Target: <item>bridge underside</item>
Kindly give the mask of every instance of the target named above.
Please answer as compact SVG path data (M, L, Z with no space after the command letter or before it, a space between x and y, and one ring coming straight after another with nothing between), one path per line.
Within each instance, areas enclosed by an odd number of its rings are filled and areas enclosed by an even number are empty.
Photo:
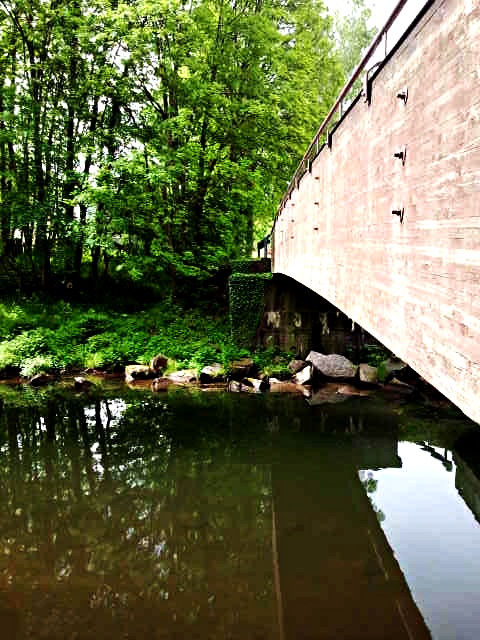
M478 65L480 58L480 1L437 0L417 21L373 77L371 105L358 98L332 133L331 148L324 146L277 216L273 234L273 271L293 278L325 298L385 345L464 411L471 418L480 423L480 169L480 87ZM409 88L407 102L397 97L405 87ZM393 156L406 150L404 158Z

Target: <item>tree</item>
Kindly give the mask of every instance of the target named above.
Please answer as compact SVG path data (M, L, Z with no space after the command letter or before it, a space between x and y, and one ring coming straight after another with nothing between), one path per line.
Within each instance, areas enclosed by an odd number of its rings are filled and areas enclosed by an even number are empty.
M123 273L130 278L164 279L174 284L179 275L200 275L234 256L251 253L255 226L268 225L294 167L341 85L342 70L330 36L332 26L321 0L203 0L154 3L149 0L49 0L0 0L0 135L0 230L2 252L47 283L52 273L79 279L83 267L89 263L91 278L98 279L103 260L103 273Z

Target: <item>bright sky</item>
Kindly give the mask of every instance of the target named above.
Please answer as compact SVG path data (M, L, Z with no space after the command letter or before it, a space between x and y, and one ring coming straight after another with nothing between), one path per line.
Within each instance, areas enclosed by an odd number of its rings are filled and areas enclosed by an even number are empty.
M426 0L408 0L397 19L396 23L392 27L389 33L389 48L392 46L405 30L408 25L420 11L424 5ZM372 12L371 23L372 27L378 28L382 27L396 6L398 0L365 0L365 3ZM343 0L325 0L326 4L331 11L348 11L350 3Z

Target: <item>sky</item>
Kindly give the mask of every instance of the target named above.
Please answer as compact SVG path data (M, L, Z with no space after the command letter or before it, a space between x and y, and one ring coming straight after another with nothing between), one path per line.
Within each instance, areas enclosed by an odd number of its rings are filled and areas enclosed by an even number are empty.
M389 47L392 46L405 30L422 8L426 0L408 0L398 17L389 34ZM365 0L365 3L372 12L371 21L371 26L377 28L381 28L387 20L397 4L398 0ZM343 0L325 0L326 4L331 11L338 11L342 14L342 9L348 11L350 3Z

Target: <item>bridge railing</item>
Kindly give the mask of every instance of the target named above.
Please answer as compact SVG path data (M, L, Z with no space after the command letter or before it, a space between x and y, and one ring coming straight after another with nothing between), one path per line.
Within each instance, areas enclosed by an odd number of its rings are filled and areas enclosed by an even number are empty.
M283 197L275 218L276 219L284 207L286 202L291 196L292 191L297 187L304 174L311 169L311 164L320 151L323 144L321 136L325 136L327 145L331 146L331 138L330 127L333 123L334 116L338 113L340 120L342 116L343 101L366 68L368 63L381 42L385 39L385 57L387 54L387 43L388 33L403 8L409 0L399 0L383 27L379 30L369 46L360 62L354 70L338 96L334 104L318 129L310 145L305 153L296 170ZM367 70L366 81L364 91L366 95L366 100L369 100L368 72L382 63L380 61ZM429 2L421 4L428 4Z

